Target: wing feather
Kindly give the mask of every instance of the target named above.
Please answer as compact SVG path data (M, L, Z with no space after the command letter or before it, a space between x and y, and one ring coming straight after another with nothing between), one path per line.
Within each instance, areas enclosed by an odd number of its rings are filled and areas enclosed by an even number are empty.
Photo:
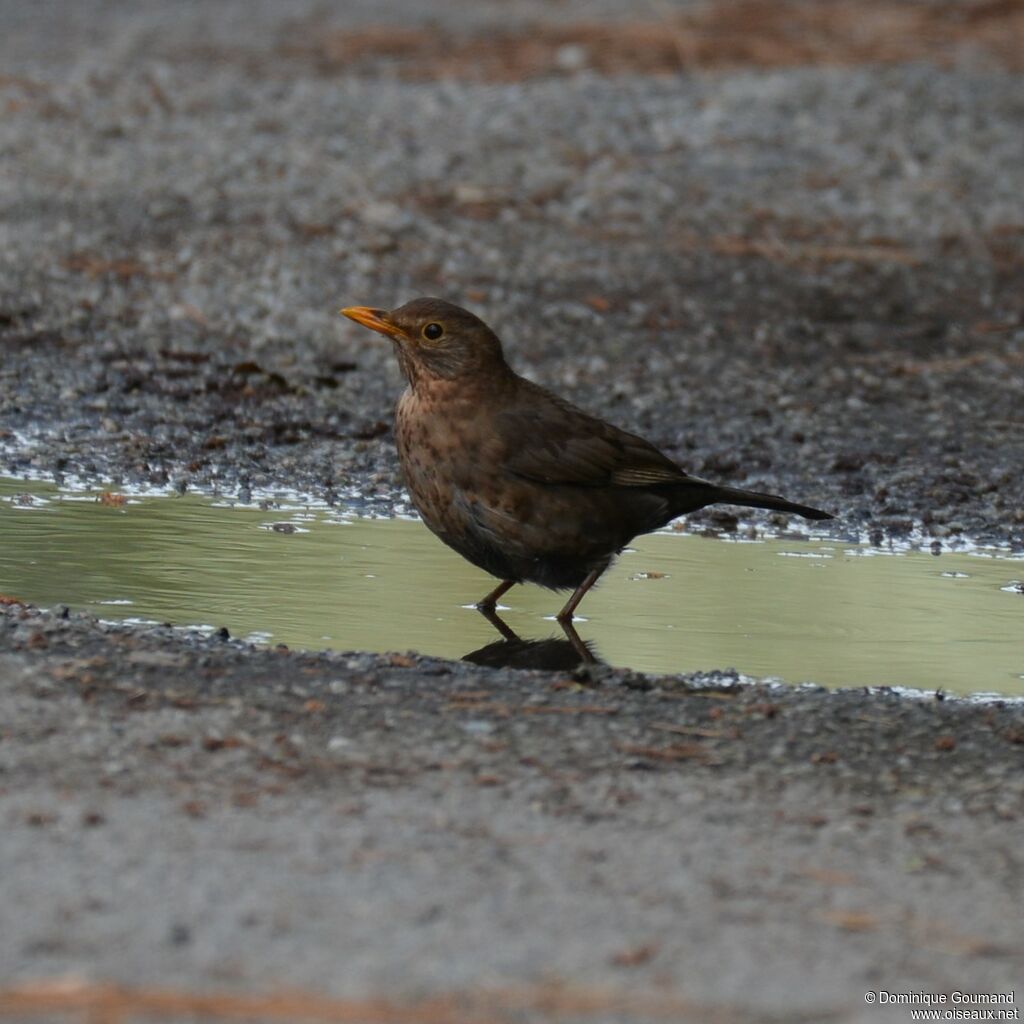
M510 472L522 478L544 483L597 487L645 487L681 482L692 479L678 466L647 441L595 418L537 386L524 381L522 392L523 401L500 411L494 420L505 454L504 464Z

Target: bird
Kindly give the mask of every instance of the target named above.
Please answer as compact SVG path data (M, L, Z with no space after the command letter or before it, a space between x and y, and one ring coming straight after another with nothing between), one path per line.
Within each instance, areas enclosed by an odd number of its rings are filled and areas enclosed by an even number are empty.
M774 495L725 486L692 476L647 440L593 416L510 368L496 333L472 312L436 297L419 297L390 310L355 305L339 311L346 317L390 339L407 385L396 406L394 435L406 486L425 525L450 548L501 582L476 605L482 612L493 612L499 599L514 585L527 582L572 593L556 618L561 623L571 622L581 600L633 537L661 528L679 516L716 503L775 510L818 521L833 518L830 513Z

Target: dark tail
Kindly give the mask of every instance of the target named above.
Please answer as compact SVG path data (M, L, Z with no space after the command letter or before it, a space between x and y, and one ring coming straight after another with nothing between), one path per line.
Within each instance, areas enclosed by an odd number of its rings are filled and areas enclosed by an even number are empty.
M748 507L767 509L796 514L811 520L825 520L835 518L832 514L818 509L789 501L779 496L758 492L721 486L715 486L713 502L723 502Z

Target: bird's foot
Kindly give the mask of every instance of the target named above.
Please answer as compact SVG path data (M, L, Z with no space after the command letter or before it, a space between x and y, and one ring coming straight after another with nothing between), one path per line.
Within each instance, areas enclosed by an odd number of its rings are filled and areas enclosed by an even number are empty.
M505 580L492 591L483 598L476 604L476 608L485 615L492 614L496 611L498 600L510 589L515 585L515 581L511 580Z
M572 622L576 608L589 589L595 584L606 566L603 566L590 572L574 592L567 603L557 615L556 619L564 628L566 624Z

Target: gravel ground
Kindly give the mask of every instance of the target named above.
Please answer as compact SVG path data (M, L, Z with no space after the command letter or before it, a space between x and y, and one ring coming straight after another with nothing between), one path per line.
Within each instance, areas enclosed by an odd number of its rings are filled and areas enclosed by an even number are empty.
M255 651L233 641L184 635L167 628L128 629L11 606L0 619L0 722L13 723L0 740L0 873L4 879L0 957L7 979L73 974L149 987L245 991L298 988L350 1000L385 994L414 1002L452 992L492 993L514 987L608 1000L613 992L633 1000L627 1012L483 1019L665 1020L637 1008L648 997L670 1001L669 1020L907 1021L864 1006L864 991L1008 991L1018 986L1024 964L1021 918L1024 707L819 690L743 686L727 674L657 680L605 669L576 674L505 671L396 655ZM481 1020L455 1015L412 1020Z
M336 316L340 304L392 305L428 293L470 305L497 328L517 369L656 442L693 472L835 509L845 535L1001 543L1024 550L1024 475L1020 471L1024 385L1024 13L1018 3L862 2L852 27L840 4L647 4L626 19L612 2L515 3L124 2L0 4L0 472L241 494L275 487L388 513L403 504L389 421L400 382L388 348ZM1007 991L1021 979L1022 710L1013 706L734 686L728 676L692 680L510 672L401 656L268 652L164 630L126 630L4 606L0 642L0 981L36 987L0 990L0 1018L36 1021L49 978L80 975L79 1008L93 981L241 994L285 988L336 1000L309 1019L447 1021L570 1020L905 1021L909 1013L864 1005L866 989ZM251 1008L251 1019L300 1019L295 1002ZM404 1000L407 1016L379 1004L341 1002L382 997ZM118 997L89 1020L125 1020Z
M382 13L368 3L331 17L312 4L227 4L68 4L65 31L55 34L44 8L6 3L0 189L0 430L7 434L0 472L75 472L109 480L226 490L272 486L391 507L400 492L389 422L399 383L389 348L336 316L339 304L393 305L424 292L467 303L499 329L519 370L653 440L697 474L783 492L841 513L841 528L904 535L918 526L925 534L1024 545L1024 476L1019 472L1024 371L1024 96L1018 75L968 53L954 71L923 64L716 70L657 75L540 74L513 81L474 81L471 58L438 77L364 27ZM464 4L431 9L435 50L452 34L508 21L505 5L482 5L466 25ZM560 23L586 23L600 7L557 4ZM394 6L397 26L424 21L423 5Z

